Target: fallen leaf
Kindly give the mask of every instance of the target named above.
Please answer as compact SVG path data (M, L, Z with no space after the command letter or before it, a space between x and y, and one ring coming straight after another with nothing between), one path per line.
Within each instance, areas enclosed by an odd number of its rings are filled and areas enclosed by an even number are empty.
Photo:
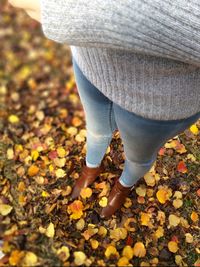
M74 259L74 263L79 266L84 264L87 257L86 256L84 252L80 251L75 251L74 253L73 251Z
M66 261L70 256L70 252L68 247L67 246L63 246L57 250L57 254L61 259L62 261Z
M124 256L129 260L133 258L134 254L133 249L131 246L127 245L123 248L122 255Z
M92 194L92 189L88 187L84 188L82 188L80 194L83 199L90 198Z
M55 234L54 224L51 222L50 222L45 232L45 235L50 238L53 238Z
M105 255L108 259L111 255L117 255L115 256L119 257L119 254L117 250L113 245L110 245L106 248Z
M6 216L7 215L12 211L13 207L7 204L0 204L0 213L2 216Z
M194 124L189 128L190 130L194 135L198 135L199 134L199 130L196 124Z
M31 165L28 169L28 175L32 177L33 176L37 175L39 171L39 168L35 165Z
M173 214L170 214L168 219L169 221L169 225L175 227L180 223L180 218L177 216Z
M141 242L136 242L133 248L134 256L141 258L141 257L145 257L146 253L146 249L143 243Z
M116 239L114 240L118 241L122 239L125 239L127 236L127 230L125 228L119 227L112 230L111 228L110 233L110 238L112 239Z
M199 218L198 214L194 211L193 210L190 217L193 222L197 222Z
M178 249L178 244L174 241L169 241L168 244L168 248L170 252L175 253L177 252L179 248Z
M187 243L193 243L194 240L192 235L190 233L186 233L185 235L185 239Z
M184 161L180 161L177 166L177 170L182 173L187 173L188 172L187 167Z

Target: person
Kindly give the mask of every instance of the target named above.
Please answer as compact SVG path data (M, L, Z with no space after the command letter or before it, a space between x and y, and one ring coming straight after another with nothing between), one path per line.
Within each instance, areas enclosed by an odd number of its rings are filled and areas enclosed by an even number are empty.
M9 2L16 7L21 7L33 18L40 22L44 36L58 43L67 43L71 49L75 78L79 95L85 112L87 135L87 146L85 162L79 179L75 182L71 196L73 200L80 195L81 189L91 185L104 169L102 160L115 130L119 130L123 142L125 159L123 172L115 180L108 198L108 205L102 209L100 214L101 218L110 218L116 211L120 209L136 183L151 167L155 161L159 150L166 141L181 133L200 118L200 26L200 6L197 0L126 0L121 1L109 0L38 0L34 1L10 0Z

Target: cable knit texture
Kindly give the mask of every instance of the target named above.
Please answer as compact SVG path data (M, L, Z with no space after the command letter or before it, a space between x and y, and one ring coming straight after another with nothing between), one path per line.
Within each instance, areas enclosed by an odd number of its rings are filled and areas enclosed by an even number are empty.
M200 4L198 0L93 0L41 0L41 22L44 35L48 38L60 43L69 44L74 58L86 77L107 97L122 107L143 117L158 120L173 120L186 118L200 111Z

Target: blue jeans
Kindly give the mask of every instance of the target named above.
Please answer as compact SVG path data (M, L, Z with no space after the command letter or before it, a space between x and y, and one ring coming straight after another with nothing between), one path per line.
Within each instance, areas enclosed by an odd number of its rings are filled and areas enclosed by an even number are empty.
M134 186L138 179L144 176L152 166L157 157L157 153L162 146L170 139L179 134L196 122L200 117L200 112L188 118L184 119L163 121L144 118L129 111L124 109L120 106L109 99L94 86L84 75L73 58L72 60L77 88L84 111L85 115L87 135L86 140L86 163L91 167L99 166L112 139L113 132L118 129L123 143L125 159L124 168L119 179L124 186Z

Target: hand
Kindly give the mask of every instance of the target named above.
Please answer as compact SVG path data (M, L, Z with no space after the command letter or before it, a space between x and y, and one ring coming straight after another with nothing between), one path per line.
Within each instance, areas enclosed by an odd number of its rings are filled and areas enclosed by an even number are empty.
M41 9L40 6L40 0L8 0L8 1L13 7L20 8L24 9L28 15L39 22L40 22Z

